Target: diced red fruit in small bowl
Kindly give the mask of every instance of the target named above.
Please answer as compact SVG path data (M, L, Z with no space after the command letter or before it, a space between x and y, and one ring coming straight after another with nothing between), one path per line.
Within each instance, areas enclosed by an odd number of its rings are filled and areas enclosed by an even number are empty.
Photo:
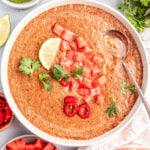
M81 104L79 107L78 113L80 117L84 119L89 118L91 111L89 106L86 102L85 104Z
M81 62L85 59L85 55L82 53L76 52L74 55L73 60L77 62Z
M93 96L88 95L84 96L83 100L87 103L89 104L94 102L95 97Z
M101 86L105 84L107 81L106 77L104 75L100 77L99 78L95 80L94 79L92 83L93 87Z
M65 77L61 79L60 83L63 87L67 87L68 86L70 82L69 81L65 81Z
M60 61L60 65L62 65L64 67L70 67L71 64L72 66L73 61L67 58L68 57L63 57Z
M0 126L3 125L4 119L3 114L4 113L0 112Z
M7 144L7 150L18 150L17 145L15 141L12 142Z
M59 36L61 36L62 32L63 34L64 28L62 26L56 23L57 24L53 24L55 25L51 27L53 28L51 28L54 33Z
M17 149L20 150L25 150L25 141L22 139L16 141Z
M99 105L104 104L105 98L106 97L102 94L101 94L97 96L96 100L96 104Z
M45 145L43 141L40 139L36 140L36 142L34 144L34 148L37 150L41 150L44 146Z
M0 112L1 112L5 109L6 103L1 97L0 99Z
M75 52L72 50L67 50L66 55L67 58L71 60L72 60Z
M32 144L26 144L26 149L24 150L34 150L34 145Z
M96 55L95 55L92 60L95 64L99 65L104 62L104 58L102 56Z
M75 41L71 41L73 42L70 42L70 46L72 50L76 50L77 48L77 43Z
M79 88L77 91L78 94L82 96L89 95L89 89L85 88Z
M77 90L79 86L79 84L77 80L72 80L71 82L70 80L69 89L69 90L73 92L76 91L77 91Z
M60 46L60 50L63 51L71 50L70 46L68 42L64 40L62 40Z
M85 40L81 37L78 37L76 38L77 46L79 49L85 47L87 44Z
M67 96L66 98L65 96L64 103L74 102L77 102L76 97L74 96Z
M90 90L90 94L91 96L95 96L101 94L100 88L96 87L98 88L91 88Z
M75 37L75 35L72 31L68 30L65 29L62 33L61 35L62 39L63 39L70 42L73 41L74 41Z
M88 88L92 88L92 80L91 80L87 78L83 78L83 82L82 80L83 85L84 85Z

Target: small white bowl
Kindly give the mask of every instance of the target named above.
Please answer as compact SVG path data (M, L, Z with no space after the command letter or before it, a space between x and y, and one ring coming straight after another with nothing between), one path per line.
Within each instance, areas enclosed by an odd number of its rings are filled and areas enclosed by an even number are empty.
M32 7L41 1L42 0L32 0L28 2L22 3L15 3L8 0L2 0L2 2L11 7L18 9L26 9Z

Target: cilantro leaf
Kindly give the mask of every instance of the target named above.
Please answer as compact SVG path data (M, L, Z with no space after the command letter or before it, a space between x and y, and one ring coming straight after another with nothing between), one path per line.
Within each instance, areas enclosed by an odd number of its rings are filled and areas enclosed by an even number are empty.
M52 90L52 85L48 84L52 81L46 79L50 77L51 76L47 73L45 73L41 72L39 75L39 79L42 83L44 86L45 90L50 91Z
M127 87L128 89L131 93L135 93L137 91L134 85L130 85Z
M106 112L110 118L115 116L116 114L118 118L118 110L116 104L117 102L118 101L112 98L110 98L111 103L112 102L109 108L107 108Z
M124 94L126 94L126 89L127 81L123 81L121 84L121 92Z
M29 57L23 57L20 62L19 70L24 74L31 76L32 76L33 72L34 72L40 68L40 63L37 59L37 61L31 61L33 60Z
M52 67L53 78L54 78L59 81L64 77L67 77L67 80L69 80L69 76L70 76L68 72L64 70L62 66L56 65L54 65L53 69ZM65 81L67 82L66 79Z
M74 68L73 71L73 75L75 79L79 79L82 74L83 76L83 68Z

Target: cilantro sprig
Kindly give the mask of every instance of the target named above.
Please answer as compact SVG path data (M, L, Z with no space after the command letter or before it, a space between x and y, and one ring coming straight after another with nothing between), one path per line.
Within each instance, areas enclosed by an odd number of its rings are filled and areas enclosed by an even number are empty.
M19 70L24 74L29 75L31 78L33 74L33 73L40 68L41 64L40 65L40 61L36 60L38 61L31 61L33 60L29 57L23 57L20 62Z
M47 73L45 73L41 72L39 75L39 79L42 83L43 84L46 91L51 91L52 89L52 85L49 84L51 81L47 79L51 76Z
M132 84L127 87L128 89L131 93L135 93L137 91L134 85Z
M111 102L110 108L109 106L106 111L106 112L110 118L115 116L115 114L118 118L118 110L116 104L117 102L118 101L112 98L109 98Z
M79 79L81 76L82 74L83 76L83 68L74 68L73 73L73 75L75 79Z

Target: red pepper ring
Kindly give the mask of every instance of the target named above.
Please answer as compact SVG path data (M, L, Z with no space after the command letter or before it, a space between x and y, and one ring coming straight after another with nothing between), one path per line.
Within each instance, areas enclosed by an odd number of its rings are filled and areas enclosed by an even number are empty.
M77 103L73 102L68 102L70 103L66 103L64 108L65 114L69 117L73 117L75 114L76 116L76 114L78 111L78 107Z
M66 98L65 96L64 103L74 102L75 104L77 102L76 97L72 96L67 96Z
M1 112L5 109L6 103L4 100L0 99L0 112Z
M91 112L89 105L86 103L85 104L81 104L79 107L78 113L80 117L84 119L88 118ZM83 109L84 109L84 110L83 111Z

